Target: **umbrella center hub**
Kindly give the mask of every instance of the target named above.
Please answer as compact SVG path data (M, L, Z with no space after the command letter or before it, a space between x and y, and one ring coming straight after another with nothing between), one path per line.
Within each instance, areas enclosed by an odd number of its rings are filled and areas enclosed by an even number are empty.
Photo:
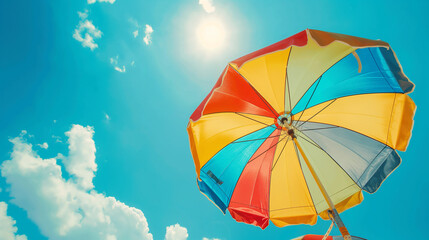
M291 125L292 121L292 117L291 115L286 113L287 114L280 115L277 119L277 124L281 127L287 128L287 127Z

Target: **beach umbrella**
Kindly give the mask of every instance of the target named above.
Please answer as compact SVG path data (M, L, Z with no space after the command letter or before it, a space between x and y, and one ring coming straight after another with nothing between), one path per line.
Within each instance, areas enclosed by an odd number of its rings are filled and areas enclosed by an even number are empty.
M225 214L226 209L235 220L266 228L270 221L277 226L281 227L293 224L315 224L319 215L323 219L333 218L345 239L351 239L338 214L360 203L363 199L362 191L374 194L388 175L399 166L401 159L396 150L405 151L410 139L416 105L408 95L415 87L404 74L395 54L386 42L308 29L293 36L230 62L226 67L212 90L191 116L187 129L196 170L199 189Z

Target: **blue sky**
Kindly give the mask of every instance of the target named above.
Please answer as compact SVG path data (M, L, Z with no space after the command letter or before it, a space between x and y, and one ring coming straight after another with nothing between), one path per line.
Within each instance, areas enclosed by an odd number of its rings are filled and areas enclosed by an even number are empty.
M114 239L107 232L115 230L121 237L135 232L148 239L184 239L188 234L188 239L289 239L309 233L324 234L330 223L321 220L314 226L293 226L278 228L271 224L266 230L236 222L229 216L225 216L198 191L186 130L188 118L209 91L228 62L308 28L388 41L395 51L406 75L417 85L411 96L417 105L413 135L406 152L400 152L403 162L374 195L366 194L362 204L345 212L342 217L352 234L370 239L404 239L408 236L424 237L429 209L426 203L429 180L425 177L429 164L424 153L429 132L427 126L429 85L426 79L428 49L424 46L429 35L428 1L361 1L354 3L347 1L278 1L214 0L205 8L197 0L167 1L110 0L106 1L77 0L73 1L0 1L0 111L0 160L3 164L0 185L0 216L7 209L4 225L17 227L16 235L26 235L28 239L76 239L83 234L95 234L93 239ZM202 25L212 20L224 30L224 38L214 50L205 47L198 32ZM19 165L19 161L36 164L31 175ZM49 192L48 181L55 181L64 192ZM103 220L83 214L86 209L96 209L94 213L104 216ZM109 209L112 204L118 204L119 210ZM75 234L67 234L68 225ZM142 224L137 230L134 223Z

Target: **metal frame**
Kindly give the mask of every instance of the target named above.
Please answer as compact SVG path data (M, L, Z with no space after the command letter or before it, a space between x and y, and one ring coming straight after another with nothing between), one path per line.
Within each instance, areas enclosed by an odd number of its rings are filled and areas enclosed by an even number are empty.
M291 136L301 155L303 156L304 160L317 184L323 195L330 209L330 213L332 214L333 218L337 225L342 235L345 240L352 240L352 239L348 231L340 217L336 209L334 204L328 194L326 190L313 168L297 140L295 135L293 129L289 129L288 132L290 136Z

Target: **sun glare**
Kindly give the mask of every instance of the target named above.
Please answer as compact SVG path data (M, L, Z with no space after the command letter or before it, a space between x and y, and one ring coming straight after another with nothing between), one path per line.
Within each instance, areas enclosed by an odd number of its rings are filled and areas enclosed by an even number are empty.
M209 51L217 50L221 48L223 46L225 38L225 31L222 23L219 19L211 18L212 19L207 19L201 22L197 28L197 36L199 44L205 49Z

